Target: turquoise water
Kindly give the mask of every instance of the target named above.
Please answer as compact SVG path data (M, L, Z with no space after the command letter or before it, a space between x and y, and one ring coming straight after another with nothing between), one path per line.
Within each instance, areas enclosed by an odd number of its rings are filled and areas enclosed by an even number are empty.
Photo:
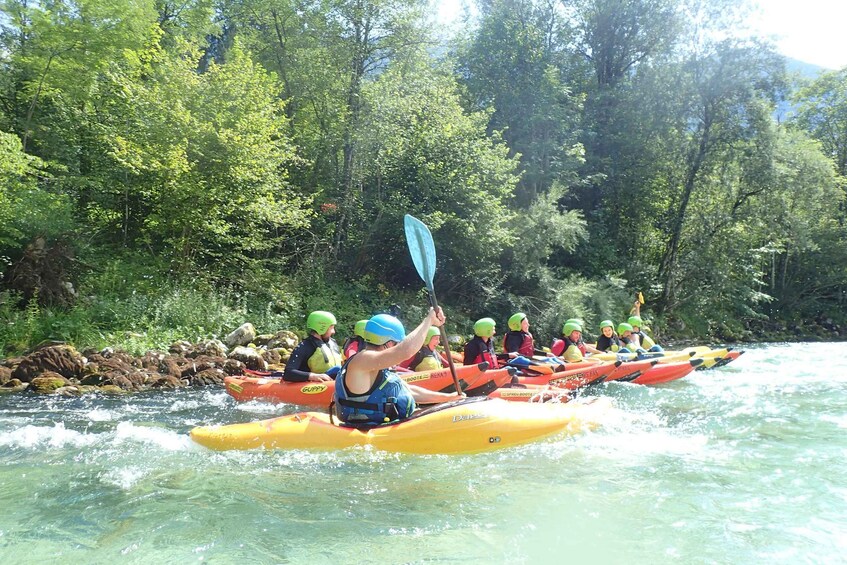
M615 408L598 431L482 455L448 457L393 455L359 449L333 453L287 452L211 452L192 444L186 434L194 425L263 419L294 408L250 403L238 405L220 389L165 392L120 398L92 397L74 399L26 396L0 396L0 563L339 563L622 563L814 563L843 561L847 544L847 344L771 345L751 348L732 364L658 387L610 383L603 392L614 399Z

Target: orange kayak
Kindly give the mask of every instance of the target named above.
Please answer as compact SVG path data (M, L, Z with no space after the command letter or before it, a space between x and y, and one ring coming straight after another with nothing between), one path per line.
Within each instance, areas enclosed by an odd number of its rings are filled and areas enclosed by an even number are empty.
M517 370L511 366L498 369L491 369L484 372L464 389L464 393L469 397L478 396L486 396L493 391L511 383L516 377ZM453 392L452 381L451 386L446 392Z
M573 389L591 384L595 384L601 382L621 365L620 361L615 362L593 363L586 367L582 367L554 373L548 375L526 376L519 376L517 381L521 384L543 385L552 384L569 389Z
M569 390L560 387L548 385L530 385L517 385L513 387L506 387L500 388L492 392L487 396L490 398L498 398L514 402L555 402L564 403L570 400Z
M559 372L568 371L586 368L593 368L605 362L594 359L587 359L577 362L568 362L563 364L549 363L537 360L532 364L527 366L519 365L511 365L516 367L527 376L548 375Z
M284 381L280 378L239 376L225 377L226 392L238 401L260 400L275 403L284 403L325 408L332 401L335 387L334 381L320 383L314 382L292 382ZM451 371L447 368L429 371L397 373L407 383L435 391L454 392L454 386ZM486 380L477 385L489 367L486 362L475 365L456 367L457 375L461 386L465 389L483 385ZM502 380L506 377L497 370L493 378ZM509 374L504 369L503 374Z
M720 367L725 365L738 358L742 354L744 353L744 350L730 350L727 354L714 365L714 367Z

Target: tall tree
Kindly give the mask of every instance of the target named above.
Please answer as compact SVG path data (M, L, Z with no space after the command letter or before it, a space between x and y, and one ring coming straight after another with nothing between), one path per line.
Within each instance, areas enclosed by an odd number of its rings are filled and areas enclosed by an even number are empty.
M503 278L496 266L501 255L514 241L512 214L507 207L517 181L516 160L507 156L508 149L498 136L489 137L486 131L489 115L485 112L464 113L460 103L459 88L449 70L434 68L428 56L421 52L418 59L390 66L378 79L363 89L363 122L358 141L363 150L362 183L364 214L351 231L358 270L404 285L416 281L400 231L403 213L420 216L434 232L439 249L440 265L439 283L445 286L445 297L471 307L484 305L488 292L500 286ZM408 265L408 269L385 269L386 265Z
M21 136L24 151L30 144L38 110L44 98L61 98L55 104L82 104L97 74L107 68L111 61L119 58L125 49L134 50L142 47L156 21L156 13L151 2L135 2L128 0L61 0L49 2L32 2L25 0L3 0L0 11L8 17L4 26L0 51L7 50L15 71L15 79L5 86L10 89L4 95L4 102L15 119L13 126Z
M714 156L724 155L723 150L759 136L769 127L771 111L784 68L783 60L766 46L737 44L734 40L726 40L715 45L713 50L704 56L694 55L682 69L690 77L691 95L684 105L686 111L679 116L688 126L684 142L679 145L684 148L684 167L672 177L674 199L666 215L669 236L659 266L658 277L662 286L661 308L673 309L679 279L678 262L680 249L683 244L683 228L689 216L689 205L699 183L721 161Z
M459 52L460 73L464 76L474 109L492 108L489 131L501 131L513 154L520 156L522 175L516 196L519 206L527 207L540 195L545 194L556 181L568 184L576 183L576 170L582 163L582 147L578 141L581 104L579 97L573 94L566 81L572 70L571 61L566 50L569 32L563 11L555 4L533 0L495 0L480 4L481 12L479 26Z
M589 212L595 211L602 200L611 196L614 206L622 205L617 196L621 186L617 175L623 168L616 163L631 131L626 129L629 106L639 103L637 97L630 94L628 86L639 67L668 56L672 48L679 39L681 14L678 0L562 0L573 15L576 52L589 64L594 76L593 84L586 85L588 96L586 107L585 144L588 151L587 175L602 174L609 178L609 182L601 183L600 190L589 191L584 197L583 208Z
M816 139L820 141L825 151L833 160L841 176L847 176L847 67L838 71L825 72L809 84L799 89L794 98L799 107L796 118L796 123L807 131Z
M422 25L425 3L421 0L334 0L305 4L283 0L246 0L233 5L231 13L256 35L251 42L267 67L279 73L285 87L284 94L290 102L293 124L301 126L299 134L305 136L301 145L309 151L305 156L327 176L311 177L312 184L325 192L320 200L329 200L338 209L331 248L333 255L343 258L350 227L359 221L361 210L361 185L357 176L358 156L357 134L361 124L363 86L382 72L389 63L410 49L415 50L427 41L427 30Z

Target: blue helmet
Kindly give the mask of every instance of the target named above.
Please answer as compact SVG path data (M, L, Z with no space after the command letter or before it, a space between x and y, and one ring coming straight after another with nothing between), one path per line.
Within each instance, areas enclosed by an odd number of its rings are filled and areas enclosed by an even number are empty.
M403 324L395 317L385 314L378 314L369 319L365 325L364 334L364 338L367 343L375 345L382 345L389 341L401 342L405 337L405 330Z

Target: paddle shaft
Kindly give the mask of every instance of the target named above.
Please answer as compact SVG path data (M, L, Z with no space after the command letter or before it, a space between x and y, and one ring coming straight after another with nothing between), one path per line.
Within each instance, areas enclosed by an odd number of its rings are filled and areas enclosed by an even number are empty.
M462 392L457 375L456 369L453 360L451 353L446 330L443 323L439 328L442 341L447 354L446 356L451 374L457 394L462 394ZM430 303L433 309L437 310L438 306L435 294L434 288L428 285L427 289L429 294Z

